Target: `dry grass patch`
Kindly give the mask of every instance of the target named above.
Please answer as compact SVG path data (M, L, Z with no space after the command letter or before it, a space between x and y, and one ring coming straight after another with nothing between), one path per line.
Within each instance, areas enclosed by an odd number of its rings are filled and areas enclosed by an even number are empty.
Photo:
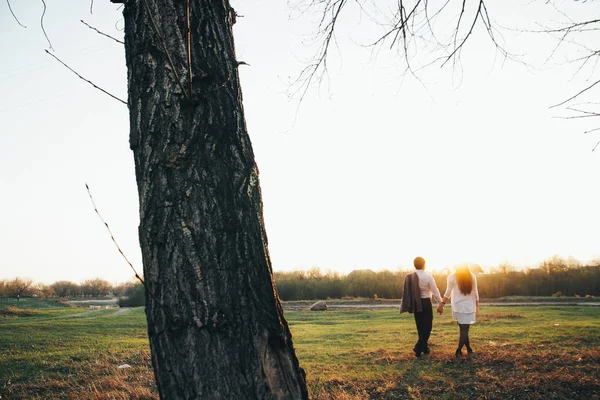
M0 308L0 317L18 317L39 315L41 313L37 310L29 309L23 309L15 307L3 307L5 308Z
M501 320L513 320L525 318L525 316L523 315L512 313L495 312L491 313L484 313L480 314L477 318L478 322L485 322Z
M128 355L119 357L107 355L99 355L95 360L54 367L55 373L40 376L30 381L5 382L0 391L9 399L88 399L93 400L124 399L159 399L155 386L154 377L150 362L150 356L149 351L140 351ZM126 363L132 367L119 369L118 366Z

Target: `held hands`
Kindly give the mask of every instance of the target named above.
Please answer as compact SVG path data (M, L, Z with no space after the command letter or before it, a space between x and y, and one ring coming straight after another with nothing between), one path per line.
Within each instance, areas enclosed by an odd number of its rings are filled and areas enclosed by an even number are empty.
M438 314L441 315L443 314L444 309L444 305L443 303L439 303L437 309Z

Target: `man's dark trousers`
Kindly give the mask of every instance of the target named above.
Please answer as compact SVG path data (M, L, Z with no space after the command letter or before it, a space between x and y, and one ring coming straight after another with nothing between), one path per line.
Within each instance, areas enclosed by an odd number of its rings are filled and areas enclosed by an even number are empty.
M431 298L421 298L422 308L422 312L414 312L414 316L417 328L419 338L414 348L415 355L419 356L423 353L429 354L428 342L432 329L433 315Z

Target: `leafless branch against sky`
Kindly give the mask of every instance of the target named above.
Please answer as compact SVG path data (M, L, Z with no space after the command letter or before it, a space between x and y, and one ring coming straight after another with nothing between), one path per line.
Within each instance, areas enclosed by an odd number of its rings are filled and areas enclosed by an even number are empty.
M460 58L460 53L473 34L478 24L487 34L498 52L506 58L513 58L498 40L497 31L492 21L484 0L447 0L441 4L425 0L399 0L391 9L385 10L369 2L358 0L351 1L345 0L303 0L293 5L301 16L310 10L318 14L319 18L314 38L319 47L314 58L310 59L292 83L290 92L293 96L298 95L301 103L310 85L314 82L321 83L327 72L330 47L335 41L337 31L345 15L357 15L349 9L356 6L361 15L366 15L369 22L380 28L380 33L371 41L363 46L377 49L385 45L391 50L396 49L402 56L407 69L417 80L419 70L439 63L442 68L451 60L455 67Z
M94 208L94 210L106 228L114 244L121 255L125 260L128 264L134 273L137 280L142 283L146 292L154 299L157 305L161 307L166 314L169 315L168 311L163 304L157 297L152 290L149 289L146 283L139 274L131 262L127 257L117 242L108 224L104 219L98 210L92 195L89 187L87 183L85 185L90 199Z
M374 39L363 46L370 47L376 52L385 46L401 55L407 71L420 82L419 72L436 64L443 68L450 62L454 68L460 65L461 53L471 38L477 35L487 35L497 53L504 58L531 67L524 55L511 54L506 48L504 32L549 34L555 36L557 43L544 64L551 59L558 61L557 50L563 45L569 44L569 56L564 63L575 65L573 77L585 71L593 82L574 95L549 108L555 108L566 104L588 92L598 84L596 68L600 60L600 49L593 35L600 34L600 20L597 16L580 13L578 17L560 9L553 1L548 1L545 6L553 8L560 19L546 23L547 27L535 19L530 22L542 28L528 31L526 27L506 28L494 21L493 10L489 10L485 0L447 0L443 2L434 2L426 0L391 0L387 3L364 0L298 0L297 4L292 4L302 17L310 13L318 15L317 29L313 37L318 46L315 56L309 60L291 84L289 93L302 102L311 84L320 83L328 73L328 62L332 43L336 43L336 35L347 26L347 21L359 13L367 16L369 23L381 29ZM565 118L588 118L592 114L569 109L576 114ZM364 22L355 24L360 29ZM359 10L350 10L353 6Z
M101 91L111 97L117 100L126 105L127 105L127 102L117 97L100 87L95 84L91 81L85 78L78 73L61 60L58 57L51 53L47 50L45 50L46 53L54 58L60 63L72 72L81 79L93 86L95 88Z
M134 273L136 278L144 285L144 280L140 277L130 260L126 256L117 242L108 224L104 219L98 210L98 209L92 195L89 187L87 183L85 185L89 197L92 203L94 210L102 222L105 226L107 230L110 235L111 239L119 252L128 264Z
M600 80L596 81L580 91L574 95L563 101L550 107L551 108L555 108L563 105L579 97L583 94L591 89L600 82Z
M331 42L335 40L336 26L341 12L348 0L326 0L323 4L324 8L318 26L318 30L316 34L316 40L320 42L319 48L315 57L301 71L296 80L292 82L291 87L294 88L291 93L294 95L300 94L299 99L299 103L301 103L311 85L315 80L320 84L327 74L327 66L328 54ZM309 7L317 6L317 2L313 0Z
M40 18L40 25L43 33L49 45L49 47L51 50L55 50L54 49L50 40L46 32L44 25L44 18L47 8L46 4L44 0L41 0L43 5L43 10L42 14Z
M95 31L101 35L109 38L117 42L117 43L124 44L124 42L120 40L115 38L112 36L102 32L101 31L85 22L86 21L81 20L81 22L89 28Z
M27 28L26 26L22 24L16 16L12 9L10 1L11 0L7 0L8 7L11 14L16 21L21 27L26 28Z

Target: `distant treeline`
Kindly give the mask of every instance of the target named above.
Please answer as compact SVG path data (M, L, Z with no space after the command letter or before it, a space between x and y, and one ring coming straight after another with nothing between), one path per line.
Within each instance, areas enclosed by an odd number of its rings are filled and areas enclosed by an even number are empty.
M124 296L129 289L134 287L135 283L131 282L112 284L105 280L98 278L91 279L78 283L67 281L58 281L51 284L47 284L35 283L29 279L16 278L12 280L0 280L0 297L38 297L79 298L101 297L112 296Z
M504 264L493 269L491 273L484 274L479 266L475 266L478 279L478 289L481 298L495 298L507 296L600 296L600 263L584 267L577 260L554 257L535 268L518 271L512 266ZM283 300L308 300L363 297L397 299L402 297L403 282L405 275L413 271L388 271L374 272L370 270L356 270L345 276L334 272L324 273L317 269L307 271L285 272L275 272L275 279L279 296ZM432 274L442 295L446 288L446 279L449 271Z
M573 258L565 259L555 256L536 267L520 271L507 264L502 264L486 274L479 265L471 265L472 271L477 274L480 298L495 298L509 296L600 296L600 261L584 266ZM356 270L347 275L331 272L325 273L316 268L308 271L284 272L275 272L275 280L279 296L283 301L352 298L377 298L398 299L402 297L403 282L405 275L414 270L372 272L371 270ZM100 278L90 279L78 284L70 281L58 281L52 284L36 284L31 280L18 278L11 280L0 280L0 297L33 297L83 298L112 296L129 298L130 305L143 305L144 289L140 282L130 282L114 284ZM442 294L446 288L446 277L450 271L432 273ZM128 299L123 299L125 305Z

